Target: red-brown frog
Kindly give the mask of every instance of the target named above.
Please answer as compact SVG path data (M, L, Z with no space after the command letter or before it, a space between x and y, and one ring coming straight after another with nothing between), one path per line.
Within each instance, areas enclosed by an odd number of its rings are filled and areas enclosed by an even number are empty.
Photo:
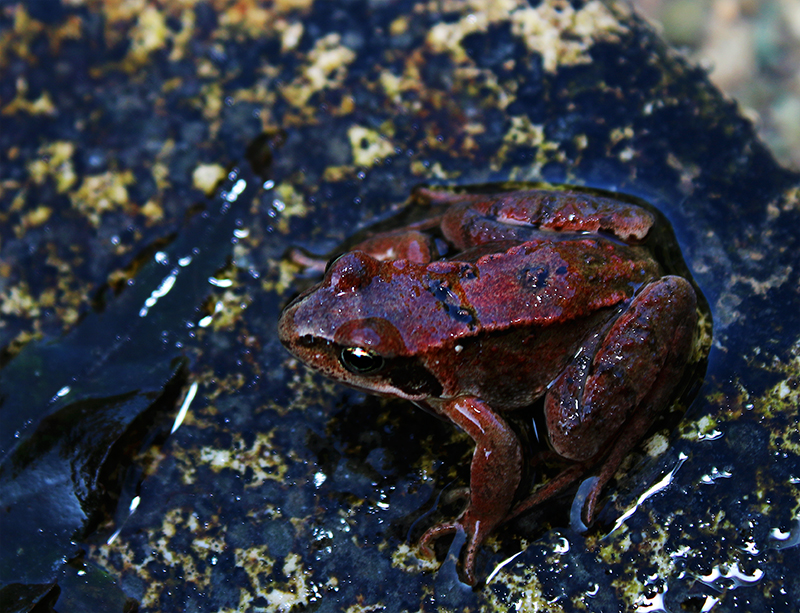
M587 522L592 522L599 493L669 401L691 353L697 320L695 291L685 278L665 275L646 249L638 245L654 223L653 215L639 206L578 191L525 190L493 194L460 194L422 189L414 195L445 212L404 229L375 235L330 263L322 281L288 304L279 321L280 339L294 356L330 377L366 392L405 398L457 425L474 440L468 505L456 520L430 528L420 541L422 552L430 556L432 540L463 528L468 538L462 555L466 582L475 584L474 564L479 545L498 525L552 496L597 465L600 472L582 508ZM532 405L543 396L548 440L554 452L575 463L525 499L518 491L526 451L503 415ZM452 252L438 259L443 244Z

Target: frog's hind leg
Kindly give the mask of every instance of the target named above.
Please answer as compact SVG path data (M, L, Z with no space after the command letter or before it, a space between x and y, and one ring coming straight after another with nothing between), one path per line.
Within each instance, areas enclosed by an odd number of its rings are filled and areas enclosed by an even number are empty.
M647 286L634 300L630 308L613 327L604 346L606 351L596 357L593 375L587 380L586 397L594 391L589 387L608 388L607 378L616 376L608 365L614 359L615 345L621 348L632 343L636 348L634 359L643 360L650 358L650 368L642 383L647 391L632 412L608 451L597 480L587 496L584 506L584 516L588 525L593 521L599 495L629 452L645 435L661 412L667 407L682 376L691 353L696 325L696 295L690 283L681 277L667 276Z
M551 444L560 454L584 465L595 465L604 457L597 480L588 495L584 505L584 515L587 525L592 522L600 492L616 472L625 456L639 442L668 403L683 373L691 352L696 324L696 296L690 283L681 277L667 276L649 284L638 293L628 307L614 322L597 350L589 368L585 363L572 365L555 381L546 400L546 413Z

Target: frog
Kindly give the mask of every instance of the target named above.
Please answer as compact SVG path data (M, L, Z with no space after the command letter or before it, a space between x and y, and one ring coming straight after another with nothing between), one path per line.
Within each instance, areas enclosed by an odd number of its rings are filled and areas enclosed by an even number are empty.
M368 393L408 400L462 429L474 442L465 507L458 517L430 527L419 540L419 553L432 558L437 539L462 531L467 535L459 557L463 582L477 585L476 561L481 545L499 526L551 498L590 473L596 473L581 511L587 526L594 521L600 494L628 455L670 403L691 358L697 324L697 295L691 282L681 275L667 274L643 243L655 222L654 214L633 201L574 189L535 188L483 193L420 187L411 198L428 206L432 214L401 228L379 232L351 246L328 264L322 280L297 296L284 309L277 324L281 343L301 362L335 380ZM531 492L522 484L525 468L535 453L512 425L513 416L538 405L542 407L548 447L567 467Z

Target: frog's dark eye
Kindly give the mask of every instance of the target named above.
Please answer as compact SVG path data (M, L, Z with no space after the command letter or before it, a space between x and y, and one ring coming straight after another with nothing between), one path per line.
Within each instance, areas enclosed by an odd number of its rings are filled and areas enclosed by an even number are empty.
M340 360L343 366L349 371L355 374L363 375L375 373L382 369L385 363L383 357L373 351L357 347L346 347L341 351Z

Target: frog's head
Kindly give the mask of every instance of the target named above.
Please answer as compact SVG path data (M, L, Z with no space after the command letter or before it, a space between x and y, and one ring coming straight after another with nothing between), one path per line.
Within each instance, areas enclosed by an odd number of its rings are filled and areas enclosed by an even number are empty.
M331 264L322 281L293 300L283 311L278 324L279 339L296 358L331 378L368 392L418 401L441 395L442 385L408 346L398 326L407 329L410 314L408 302L397 296L388 267L394 265L382 263L362 252L354 251L343 255Z

